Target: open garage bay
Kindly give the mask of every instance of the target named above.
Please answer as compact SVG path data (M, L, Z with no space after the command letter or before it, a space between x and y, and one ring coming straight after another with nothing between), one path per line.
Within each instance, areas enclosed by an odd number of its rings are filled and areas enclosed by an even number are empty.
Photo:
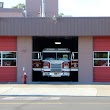
M56 36L52 37L54 36L47 37L39 36L41 37L37 36L34 36L33 39L33 52L43 52L41 51L45 48L67 48L72 52L76 52L78 53L78 37L72 36L68 37L70 36L66 37L54 37ZM78 80L78 71L73 71L73 74L69 74L71 75L68 77L63 76L65 77L43 77L41 71L33 71L32 75L33 73L32 78L33 82L40 81L72 81L77 82ZM78 54L76 54L75 56L78 60ZM56 43L57 41L57 45Z

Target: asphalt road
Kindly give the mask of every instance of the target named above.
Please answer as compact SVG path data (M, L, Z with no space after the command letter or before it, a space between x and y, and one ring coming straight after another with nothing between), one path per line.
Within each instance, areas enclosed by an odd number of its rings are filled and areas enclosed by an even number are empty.
M63 97L57 96L59 97L51 96L0 96L0 110L110 110L110 97Z

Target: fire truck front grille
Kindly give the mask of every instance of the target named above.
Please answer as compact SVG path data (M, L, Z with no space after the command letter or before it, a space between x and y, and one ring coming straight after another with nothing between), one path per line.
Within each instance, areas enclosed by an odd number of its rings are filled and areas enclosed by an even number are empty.
M51 64L51 71L54 72L60 72L61 70L61 64Z

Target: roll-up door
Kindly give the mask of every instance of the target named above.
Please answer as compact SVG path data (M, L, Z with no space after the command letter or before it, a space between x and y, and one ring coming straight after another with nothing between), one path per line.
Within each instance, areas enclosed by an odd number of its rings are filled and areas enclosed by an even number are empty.
M17 38L16 36L0 36L0 82L16 82L17 73L16 68L16 60L17 60L16 56L16 52Z
M94 82L110 82L110 57L109 59L110 55L110 36L100 36L98 37L94 37L94 41L93 45L94 45L93 49L94 49L93 64L94 68L93 66L93 72Z

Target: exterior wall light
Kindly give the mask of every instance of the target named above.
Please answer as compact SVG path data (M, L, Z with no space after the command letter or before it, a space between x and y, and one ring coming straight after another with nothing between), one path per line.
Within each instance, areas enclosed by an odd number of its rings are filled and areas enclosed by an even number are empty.
M55 42L55 44L61 44L61 42Z

